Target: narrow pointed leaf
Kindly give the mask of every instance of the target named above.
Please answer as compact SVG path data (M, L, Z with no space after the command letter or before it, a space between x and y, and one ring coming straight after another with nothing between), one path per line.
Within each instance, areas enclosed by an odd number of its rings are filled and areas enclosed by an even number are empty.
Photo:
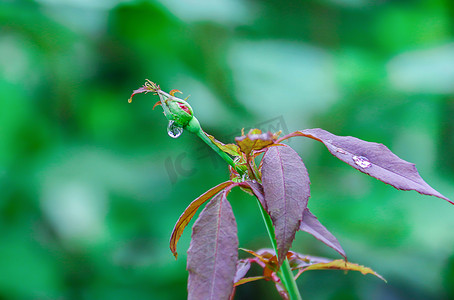
M307 208L304 211L302 221L299 229L308 233L312 235L319 240L336 251L346 259L347 259L346 255L343 249L338 241L318 220Z
M235 287L246 283L255 281L267 278L264 276L253 276L255 277L251 277L243 278L236 282L235 283L234 285Z
M212 188L206 192L190 203L183 213L179 218L172 232L170 242L170 248L176 259L178 255L176 249L178 241L187 225L193 217L200 206L212 197L222 190L228 187L237 184L231 181L227 181L220 184Z
M287 146L275 146L268 149L265 153L262 162L262 183L264 191L264 197L268 211L274 225L278 251L278 263L282 263L294 239L296 232L300 226L304 210L307 208L307 204L310 193L310 180L305 166L298 154L294 150Z
M339 259L340 260L336 260L326 263L321 263L313 264L307 267L300 271L297 275L298 276L302 273L309 270L324 270L331 269L342 270L349 271L347 270L357 271L361 272L363 275L370 274L371 274L381 279L386 282L386 280L380 275L371 269L367 267L349 262Z
M337 136L329 132L322 129L317 128L315 129L309 129L295 132L281 138L276 142L280 142L285 139L296 136L303 136L311 138L321 142L325 145L332 155L345 162L356 169L400 190L414 190L425 195L432 195L446 200L452 204L454 203L427 184L420 176L414 164L401 159L389 150L385 145L361 140L357 138L349 136Z
M188 300L210 299L214 300L221 299L228 299L233 290L234 278L237 270L238 252L238 246L237 227L231 206L226 198L226 192L225 191L216 195L203 210L193 227L192 238L188 252L187 270L189 271L188 286Z

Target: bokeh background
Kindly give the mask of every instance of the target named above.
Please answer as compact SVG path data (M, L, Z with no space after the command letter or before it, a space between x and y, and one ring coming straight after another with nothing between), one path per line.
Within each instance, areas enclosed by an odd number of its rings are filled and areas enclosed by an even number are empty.
M169 138L161 108L151 111L156 98L149 94L136 96L132 104L126 103L133 89L140 87L147 78L159 83L164 90L180 89L189 100L205 130L228 143L245 127L289 131L320 127L339 135L352 135L365 140L384 143L401 158L415 163L426 181L449 198L454 199L454 3L450 0L312 0L308 1L208 0L117 1L66 0L0 1L0 299L186 299L186 253L190 238L190 226L179 244L179 259L175 261L167 245L172 228L187 204L204 191L228 178L227 166L188 132L177 139ZM308 205L316 216L340 240L351 261L369 266L389 280L387 284L372 276L338 271L311 271L297 280L304 299L454 299L454 207L439 198L399 191L357 171L332 157L321 143L301 138L289 142L302 155L311 176L312 196ZM235 190L229 195L239 226L240 247L254 249L270 245L254 199ZM292 249L307 254L340 258L338 254L309 235L300 232ZM271 283L259 282L238 287L236 299L279 299Z

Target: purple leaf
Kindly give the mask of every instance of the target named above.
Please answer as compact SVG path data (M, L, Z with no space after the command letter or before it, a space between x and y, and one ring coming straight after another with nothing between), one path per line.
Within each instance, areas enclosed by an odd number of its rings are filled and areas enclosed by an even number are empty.
M315 129L309 129L295 132L281 138L276 142L280 142L285 139L296 136L304 136L314 139L323 143L333 155L360 171L373 177L400 190L414 190L422 194L435 196L446 200L452 204L454 203L427 184L420 176L414 164L408 162L401 159L390 151L385 145L361 140L357 138L349 136L337 136L329 132L322 129L317 128Z
M237 225L230 205L226 198L226 190L215 196L204 209L195 223L193 227L192 238L188 252L187 265L187 270L189 271L188 288L188 299L192 300L207 299L228 299L233 290L234 278L237 270L238 248Z
M344 251L338 241L318 220L307 208L304 211L302 221L299 229L308 233L312 235L316 238L324 243L328 246L332 248L340 254L346 259L347 259L346 255Z
M170 242L170 248L176 259L177 257L177 253L176 249L178 241L187 225L193 217L197 211L199 207L209 199L215 195L222 190L229 188L233 188L237 183L231 181L227 181L220 184L214 187L207 191L196 199L190 203L183 213L179 218L172 232Z
M310 195L310 180L305 166L298 154L291 148L287 146L275 146L268 149L265 153L262 162L262 183L264 191L264 199L275 228L275 233L278 251L278 258L279 266L283 262L287 253L290 248L303 216L303 213L307 206L308 199Z

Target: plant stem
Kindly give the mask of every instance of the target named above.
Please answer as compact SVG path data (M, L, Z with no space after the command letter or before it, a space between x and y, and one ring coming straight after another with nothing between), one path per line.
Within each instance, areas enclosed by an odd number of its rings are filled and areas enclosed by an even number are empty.
M230 165L241 175L242 175L243 171L238 168L231 157L223 151L215 144L210 140L203 130L200 130L195 134L200 138L207 144L219 155Z
M297 286L287 258L285 259L277 274L285 288L288 293L290 300L300 300L302 299ZM215 144L211 141L201 128L196 134L200 138L214 150L218 154L241 175L243 175L244 171L237 167L234 162L232 158L223 151ZM274 250L276 254L278 253L277 246L274 229L271 218L263 207L257 198L257 202L267 231ZM257 178L259 181L261 180Z
M277 274L279 278L280 278L288 293L290 300L300 300L302 299L297 286L287 258L286 257L283 263ZM271 242L274 250L276 254L276 256L278 252L274 229L271 218L265 210L257 198L257 202L263 219Z

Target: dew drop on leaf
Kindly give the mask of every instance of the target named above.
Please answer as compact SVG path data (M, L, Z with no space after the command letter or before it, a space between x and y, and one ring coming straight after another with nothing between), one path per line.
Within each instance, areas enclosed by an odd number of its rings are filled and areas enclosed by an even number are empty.
M372 164L366 157L360 156L353 156L353 160L355 163L357 165L362 168L368 168L372 166Z
M167 131L168 135L173 138L177 138L182 134L183 130L183 128L175 123L172 119L168 124Z

